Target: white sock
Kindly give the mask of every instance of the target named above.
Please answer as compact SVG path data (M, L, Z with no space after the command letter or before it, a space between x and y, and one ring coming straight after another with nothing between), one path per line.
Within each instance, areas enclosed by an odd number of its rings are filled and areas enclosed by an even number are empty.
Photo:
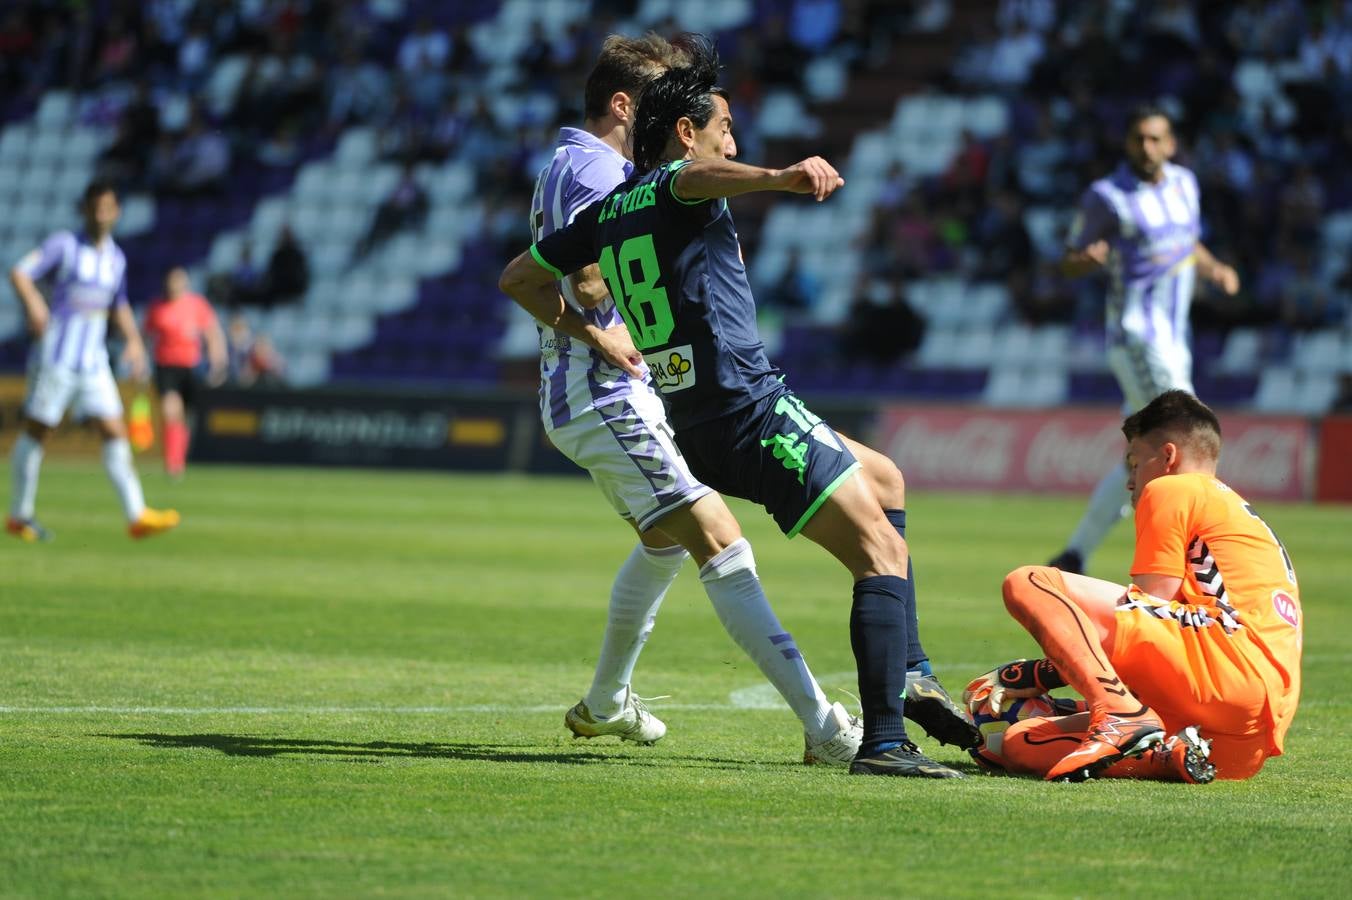
M1087 509L1072 535L1068 547L1078 551L1085 562L1104 540L1113 526L1126 515L1131 496L1126 488L1126 472L1124 463L1119 463L1106 474L1094 489Z
M132 464L132 452L127 438L105 440L102 455L104 467L118 494L126 517L129 522L135 522L141 515L145 508L141 484Z
M11 458L12 493L11 497L10 514L15 519L25 521L33 518L35 510L35 502L44 450L42 444L35 440L25 431L21 431L12 449Z
M679 572L688 554L680 546L654 551L639 543L621 567L613 584L605 633L592 685L584 699L590 712L597 718L607 718L619 712L623 704L636 662L654 626L655 617L669 587Z
M732 544L701 567L700 578L719 618L728 633L751 658L796 714L813 740L821 740L835 731L827 725L831 706L821 690L791 636L783 629L767 599L755 570L755 560L750 544L743 538Z

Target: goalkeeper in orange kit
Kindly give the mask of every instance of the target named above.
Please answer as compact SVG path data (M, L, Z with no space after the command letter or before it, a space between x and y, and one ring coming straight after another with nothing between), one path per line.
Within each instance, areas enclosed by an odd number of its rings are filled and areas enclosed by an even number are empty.
M1284 546L1248 503L1215 476L1221 443L1220 424L1213 412L1188 392L1167 391L1126 420L1128 486L1135 510L1136 544L1129 587L1041 566L1022 567L1006 576L1003 589L1006 608L1038 642L1047 658L1006 664L972 681L967 697L998 709L1006 698L1036 696L1068 683L1086 699L1089 711L1066 716L1031 718L1013 724L1004 734L998 762L1010 771L1072 781L1111 776L1206 782L1213 778L1244 779L1258 772L1268 757L1279 755L1299 699L1302 616L1295 572Z

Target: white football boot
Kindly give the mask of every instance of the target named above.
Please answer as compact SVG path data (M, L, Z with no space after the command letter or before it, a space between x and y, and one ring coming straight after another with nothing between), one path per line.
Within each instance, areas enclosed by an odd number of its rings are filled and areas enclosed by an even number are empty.
M618 736L621 740L650 745L663 738L667 730L665 724L648 710L641 699L627 687L624 704L619 712L609 718L597 719L582 700L565 714L565 725L576 737L589 739L609 735Z
M850 714L839 702L831 706L831 720L835 723L836 729L830 736L815 744L805 732L804 739L805 748L802 762L806 765L822 765L848 767L854 759L861 745L863 736L863 727L861 718Z

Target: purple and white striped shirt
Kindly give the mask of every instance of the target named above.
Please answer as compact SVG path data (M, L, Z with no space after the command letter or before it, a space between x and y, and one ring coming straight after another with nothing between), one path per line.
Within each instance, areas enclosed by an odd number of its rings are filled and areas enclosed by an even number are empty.
M630 175L632 164L607 144L583 129L562 127L553 159L538 175L532 200L531 219L532 237L536 241L571 223L578 213L610 192ZM547 427L560 427L586 411L632 392L631 380L621 370L610 365L586 345L541 324L539 331L541 354L541 378L540 397L542 418ZM623 322L610 298L590 310L583 310L566 280L559 285L565 300L593 323L605 328Z
M57 365L82 373L92 372L106 357L105 341L110 310L116 305L128 305L125 255L110 236L97 246L82 232L57 231L21 259L16 268L35 281L51 276L47 294L50 316L47 329L34 349L43 365Z
M1112 248L1107 265L1111 283L1107 299L1107 333L1110 345L1145 344L1188 351L1189 338L1188 317L1195 286L1194 250L1200 236L1200 208L1198 182L1193 172L1182 166L1165 163L1163 179L1157 184L1142 181L1124 164L1110 176L1094 182L1082 198L1067 240L1069 248L1080 251L1096 241L1106 240Z

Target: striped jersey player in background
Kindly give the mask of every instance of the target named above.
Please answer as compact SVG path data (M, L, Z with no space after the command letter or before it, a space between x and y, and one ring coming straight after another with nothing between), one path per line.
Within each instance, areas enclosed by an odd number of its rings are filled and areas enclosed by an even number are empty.
M1193 390L1189 313L1198 275L1233 296L1240 287L1234 268L1218 261L1199 240L1201 230L1199 185L1193 171L1170 162L1177 148L1170 120L1162 108L1147 106L1137 109L1129 118L1125 141L1125 162L1110 176L1095 181L1084 194L1069 234L1061 271L1074 278L1106 268L1110 278L1106 308L1108 363L1124 394L1126 413L1135 412L1168 389ZM1089 557L1127 510L1126 472L1120 463L1103 476L1093 493L1088 507L1066 547L1050 564L1069 572L1082 573Z
M722 499L693 476L674 443L661 401L648 380L632 378L581 340L541 323L541 416L554 446L589 473L616 511L638 532L639 540L615 577L601 650L590 690L565 716L565 725L578 737L614 736L646 744L662 738L667 728L630 690L632 673L664 597L692 549L706 591L725 629L756 663L800 719L805 731L805 762L848 766L862 739L861 725L838 703L828 702L789 633L782 627L765 596L736 520ZM639 92L651 78L686 60L681 37L671 43L651 33L641 38L608 37L585 87L585 128L562 128L553 161L539 174L532 203L531 232L536 241L571 223L576 215L629 178L628 134ZM625 327L594 264L557 284L564 301L598 330Z
M27 541L47 540L51 534L35 520L35 503L45 441L71 407L78 418L92 418L103 438L103 464L120 500L132 537L141 538L174 528L180 520L177 511L146 508L122 417L123 409L105 345L110 317L126 340L123 358L136 378L146 377L146 353L127 297L125 256L110 235L121 211L112 185L96 181L85 190L82 203L83 231L57 231L15 265L9 275L22 304L28 328L35 342L30 354L23 426L11 452L12 492L6 532ZM50 304L38 289L37 282L50 277Z

